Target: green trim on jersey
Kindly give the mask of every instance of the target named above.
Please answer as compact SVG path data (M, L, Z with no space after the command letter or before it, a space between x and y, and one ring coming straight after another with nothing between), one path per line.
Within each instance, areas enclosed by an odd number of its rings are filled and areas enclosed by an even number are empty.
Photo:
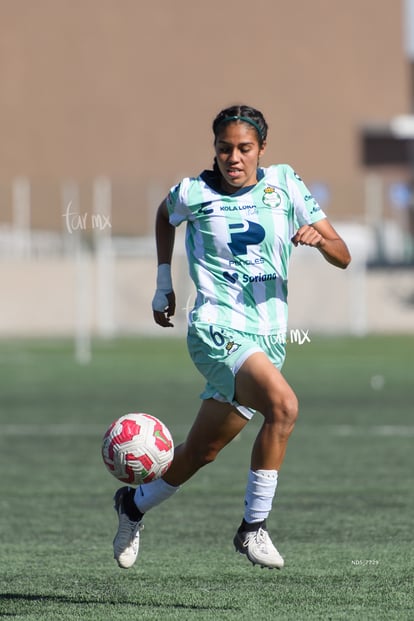
M271 334L284 332L287 328L288 267L292 247L291 238L299 227L305 224L312 224L326 217L306 186L289 165L276 165L260 169L261 179L247 191L225 196L208 185L201 177L184 179L169 192L167 203L171 224L175 226L187 221L186 246L190 275L196 287L197 295L194 307L190 314L190 322L199 321L225 327L230 327L251 334Z

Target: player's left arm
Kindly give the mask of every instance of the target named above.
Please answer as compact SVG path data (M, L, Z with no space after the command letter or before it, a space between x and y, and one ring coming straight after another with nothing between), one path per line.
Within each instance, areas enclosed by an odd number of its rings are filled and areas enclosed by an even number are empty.
M301 226L291 240L295 246L304 245L317 248L328 262L337 267L344 269L348 266L351 260L351 256L349 251L345 242L326 218L325 218L311 225L305 225Z

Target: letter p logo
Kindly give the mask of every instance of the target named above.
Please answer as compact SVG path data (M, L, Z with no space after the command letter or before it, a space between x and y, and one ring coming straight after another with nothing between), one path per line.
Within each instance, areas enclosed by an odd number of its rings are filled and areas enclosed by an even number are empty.
M231 242L228 246L234 256L243 255L247 254L247 246L260 244L263 240L265 236L265 229L258 223L247 221L247 230L244 223L229 224L229 228L237 232L230 232Z

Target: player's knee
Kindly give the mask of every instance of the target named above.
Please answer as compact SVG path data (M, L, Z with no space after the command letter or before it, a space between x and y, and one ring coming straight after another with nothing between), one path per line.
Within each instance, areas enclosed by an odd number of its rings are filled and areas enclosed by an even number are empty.
M285 427L293 429L298 416L298 401L296 397L293 393L291 393L283 399L280 407L279 416L281 422Z
M289 392L276 400L269 409L266 419L269 422L277 425L281 433L289 435L293 429L298 416L299 407L298 406L298 401L295 394L293 392Z

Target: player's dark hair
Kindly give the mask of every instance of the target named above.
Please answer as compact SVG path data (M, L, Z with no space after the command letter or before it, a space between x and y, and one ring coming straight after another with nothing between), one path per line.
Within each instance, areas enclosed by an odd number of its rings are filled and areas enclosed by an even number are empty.
M257 133L260 147L261 148L267 137L268 126L262 113L258 110L246 105L235 105L221 111L214 120L212 128L216 139L223 125L229 122L239 121L244 122L254 127Z
M258 110L252 107L244 105L234 105L223 110L215 117L212 127L215 138L217 140L218 135L225 124L238 121L246 123L255 129L258 137L259 146L261 149L267 138L268 126L263 114ZM215 157L214 161L213 170L216 175L221 175Z

